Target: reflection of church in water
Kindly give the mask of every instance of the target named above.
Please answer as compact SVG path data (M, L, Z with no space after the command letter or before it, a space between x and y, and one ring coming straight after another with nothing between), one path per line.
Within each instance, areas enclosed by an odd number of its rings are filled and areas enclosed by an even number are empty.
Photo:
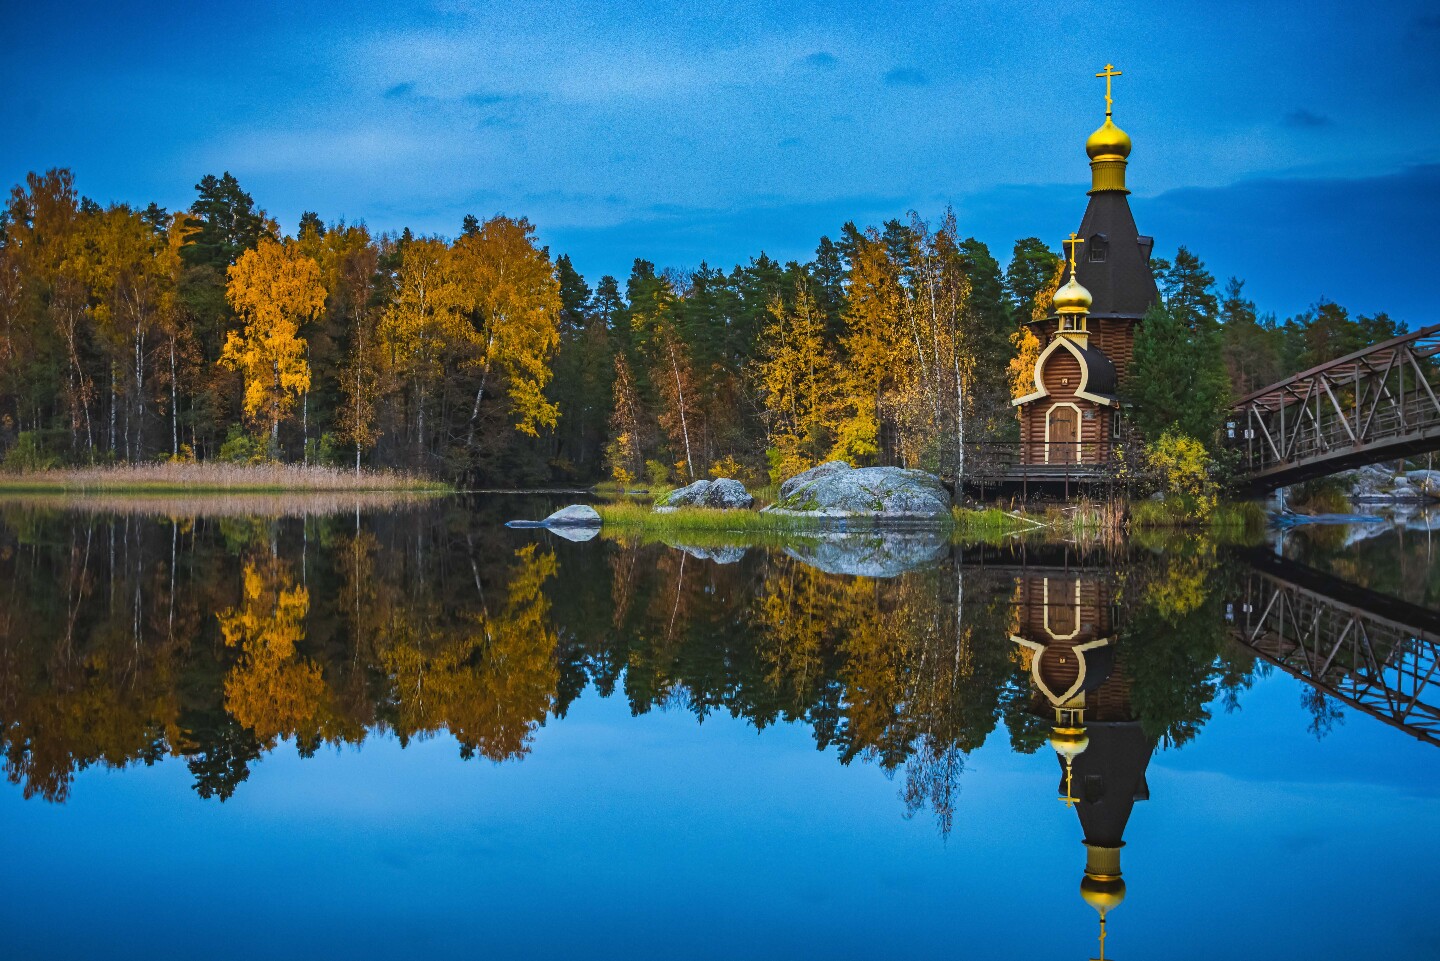
M1104 958L1107 913L1122 903L1126 889L1120 863L1124 832L1135 802L1148 799L1146 770L1155 742L1145 734L1131 706L1130 683L1115 639L1111 584L1099 575L1058 570L1053 573L1026 573L1020 577L1017 625L1010 637L1028 664L1032 689L1029 711L1052 725L1050 742L1060 762L1059 799L1078 814L1087 855L1079 893L1100 915L1100 958Z

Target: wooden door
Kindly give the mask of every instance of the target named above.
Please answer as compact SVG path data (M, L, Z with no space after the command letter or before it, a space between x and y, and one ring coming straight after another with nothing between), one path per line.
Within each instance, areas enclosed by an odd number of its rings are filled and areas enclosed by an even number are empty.
M1067 406L1055 406L1049 413L1049 463L1075 463L1078 459L1079 420L1078 413L1074 408Z

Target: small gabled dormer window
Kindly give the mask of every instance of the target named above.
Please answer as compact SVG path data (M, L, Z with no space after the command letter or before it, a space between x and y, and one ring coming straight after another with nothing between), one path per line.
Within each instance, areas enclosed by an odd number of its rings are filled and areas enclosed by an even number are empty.
M1096 233L1089 238L1085 246L1089 262L1103 262L1107 260L1108 246L1108 239L1105 233Z

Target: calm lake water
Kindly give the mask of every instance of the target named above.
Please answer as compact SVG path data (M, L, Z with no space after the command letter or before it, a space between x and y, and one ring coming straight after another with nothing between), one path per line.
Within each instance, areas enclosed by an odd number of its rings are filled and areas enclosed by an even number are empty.
M1423 526L1299 530L1249 548L1140 537L1120 548L1044 542L957 546L923 536L830 538L776 549L564 539L543 531L504 529L502 520L548 513L546 499L514 497L355 510L345 502L170 508L162 501L65 510L48 501L0 504L0 720L3 724L4 958L188 958L1095 958L1105 910L1105 958L1440 957L1431 911L1440 887L1440 685L1439 569Z

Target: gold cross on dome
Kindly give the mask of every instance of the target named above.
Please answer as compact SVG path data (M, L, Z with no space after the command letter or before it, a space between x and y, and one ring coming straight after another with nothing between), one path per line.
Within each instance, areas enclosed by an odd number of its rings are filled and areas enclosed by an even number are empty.
M1067 240L1062 241L1062 246L1068 247L1070 273L1073 277L1076 267L1076 248L1086 241L1078 239L1078 233L1072 232Z
M1102 77L1106 79L1106 93L1105 97L1106 105L1106 115L1108 119L1112 114L1113 103L1112 92L1112 78L1123 74L1114 68L1112 64L1107 63L1103 72L1095 74L1097 78Z

